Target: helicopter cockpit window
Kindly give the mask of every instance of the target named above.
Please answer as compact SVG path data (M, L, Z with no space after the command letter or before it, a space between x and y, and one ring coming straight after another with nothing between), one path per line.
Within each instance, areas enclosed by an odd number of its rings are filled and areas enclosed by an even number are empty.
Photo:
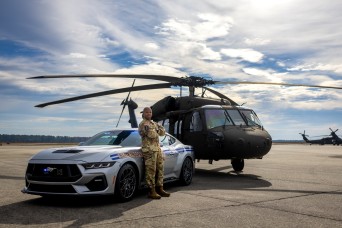
M245 121L243 119L238 110L227 110L228 113L231 118L235 124L236 125L246 125Z
M246 118L247 122L248 125L250 126L254 126L256 125L261 127L262 126L261 122L258 118L256 114L251 110L241 110L242 115Z
M194 112L192 116L191 122L190 125L190 131L195 131L193 132L202 131L203 127L202 128L202 123L201 118L199 112Z
M210 129L221 126L226 126L233 125L233 123L232 121L225 111L226 110L220 109L207 109L209 110L205 110L205 115L207 128Z

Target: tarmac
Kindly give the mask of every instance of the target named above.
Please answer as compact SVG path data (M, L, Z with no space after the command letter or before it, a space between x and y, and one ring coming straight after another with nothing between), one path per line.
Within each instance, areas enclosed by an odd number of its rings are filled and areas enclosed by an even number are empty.
M196 171L191 185L183 187L175 183L166 185L165 189L171 193L171 197L158 200L147 199L145 190L139 191L132 201L124 203L114 203L111 197L100 197L46 198L21 193L25 183L24 178L27 162L32 155L44 148L53 147L49 145L11 145L3 144L0 148L0 227L95 227L99 228L108 227L222 227L342 227L342 146L297 144L275 144L269 153L261 160L246 160L243 172L234 172L228 160L214 161L212 165L205 161L196 162Z

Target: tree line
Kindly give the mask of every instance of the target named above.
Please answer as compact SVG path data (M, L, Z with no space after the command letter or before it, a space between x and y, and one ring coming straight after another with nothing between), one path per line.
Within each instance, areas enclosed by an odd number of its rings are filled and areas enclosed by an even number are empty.
M25 135L5 134L0 134L0 143L77 143L86 141L90 137L79 137L59 136L39 135Z

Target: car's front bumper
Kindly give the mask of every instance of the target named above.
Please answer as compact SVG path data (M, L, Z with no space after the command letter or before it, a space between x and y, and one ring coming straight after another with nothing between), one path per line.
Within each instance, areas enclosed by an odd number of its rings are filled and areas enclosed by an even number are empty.
M113 194L115 186L115 179L120 167L119 163L114 164L113 167L97 169L85 169L82 165L78 164L47 163L40 162L38 163L31 162L28 166L28 170L25 177L25 187L21 190L24 193L39 195L100 195ZM55 167L59 168L61 173L65 170L68 174L59 176L56 174L53 175L49 173L46 174L41 172L39 173L30 171L29 168L30 165L35 165L41 169L46 166L52 169ZM70 172L72 166L77 167L78 171Z

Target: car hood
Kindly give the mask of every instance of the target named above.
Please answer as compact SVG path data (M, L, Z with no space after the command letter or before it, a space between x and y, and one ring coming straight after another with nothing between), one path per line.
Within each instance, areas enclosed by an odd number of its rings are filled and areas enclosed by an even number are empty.
M124 147L118 146L113 146L107 145L109 146L78 146L72 147L54 148L46 149L34 155L31 159L38 160L67 160L93 162L101 161L107 157L113 154L118 154L126 152L133 148Z

